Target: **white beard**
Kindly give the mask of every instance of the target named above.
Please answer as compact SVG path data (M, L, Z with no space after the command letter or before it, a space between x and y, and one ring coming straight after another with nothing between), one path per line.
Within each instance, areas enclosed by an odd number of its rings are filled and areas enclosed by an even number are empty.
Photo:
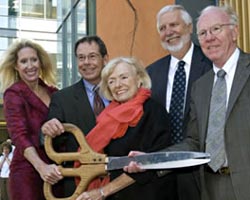
M176 45L171 45L173 46L166 44L168 43L162 42L161 43L162 47L167 50L171 52L177 52L181 50L184 46L186 44L190 41L191 37L191 35L187 34L183 36L182 35L180 42Z

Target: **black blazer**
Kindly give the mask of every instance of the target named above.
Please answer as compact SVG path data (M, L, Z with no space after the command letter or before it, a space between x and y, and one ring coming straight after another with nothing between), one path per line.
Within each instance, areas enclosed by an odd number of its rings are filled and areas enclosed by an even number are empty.
M96 122L95 116L92 109L89 101L87 95L84 84L82 79L73 85L58 91L52 95L51 102L49 108L48 120L53 118L57 118L60 122L65 123L71 123L79 127L85 135L95 126ZM78 144L74 137L71 133L65 133L60 136L56 137L53 141L54 147L57 151L77 152ZM69 177L63 179L64 190L65 196L71 196L75 189L75 183L73 177ZM63 165L65 167L72 167L74 162L64 162Z
M49 109L48 119L57 118L60 122L64 123L71 123L79 127L85 135L95 126L96 121L95 116L92 109L89 101L87 95L82 79L73 85L58 91L52 95L51 101ZM67 150L72 151L77 151L77 145L72 143L69 145L67 145Z
M136 126L137 127L129 127L123 137L112 140L109 144L105 149L105 153L109 156L126 156L131 150L135 150L147 152L152 152L157 151L171 144L167 142L170 141L170 132L168 115L165 108L152 99L148 99L144 104L143 108L144 112L142 117ZM164 190L166 186L164 180L165 177L158 178L154 170L148 170L142 173L137 173L127 174L137 181L136 182L111 196L106 199L111 200L137 200L141 199L146 200L167 200ZM112 180L121 174L124 173L123 170L115 170L109 172Z
M171 57L171 55L167 55L148 66L147 69L149 75L152 81L152 98L153 98L165 107L166 105L166 95L167 89L168 75ZM188 84L185 107L184 120L184 130L185 128L188 120L187 119L188 113L190 109L190 97L191 89L193 82L194 82L204 74L212 68L212 64L210 60L204 55L200 47L196 45L194 45L194 50L192 58L190 73L188 83Z

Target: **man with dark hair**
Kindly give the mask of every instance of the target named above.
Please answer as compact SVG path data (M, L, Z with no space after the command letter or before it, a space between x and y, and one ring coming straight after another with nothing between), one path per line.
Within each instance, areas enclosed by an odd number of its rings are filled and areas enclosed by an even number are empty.
M42 133L54 137L58 135L54 140L55 146L67 152L77 152L78 145L72 134L65 133L61 135L64 130L62 123L71 123L79 127L85 135L96 125L96 116L94 112L94 99L95 93L94 89L99 83L101 79L101 72L108 60L108 54L105 43L97 36L87 36L78 40L75 45L75 55L77 59L78 70L81 75L81 80L74 84L55 93L52 97L49 109L48 120L42 127ZM71 196L75 190L76 186L73 177L64 177L64 186L65 196ZM73 167L73 162L67 162L62 165L65 167ZM101 98L105 106L108 105L109 101L102 97Z

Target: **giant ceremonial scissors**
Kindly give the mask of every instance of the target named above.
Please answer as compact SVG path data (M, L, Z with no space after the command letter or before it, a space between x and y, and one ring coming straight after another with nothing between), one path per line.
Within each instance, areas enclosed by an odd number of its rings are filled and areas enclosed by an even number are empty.
M72 200L77 198L87 187L90 182L95 178L102 175L105 175L111 170L121 169L132 161L139 163L142 169L170 169L193 166L207 163L211 160L209 154L200 152L181 151L173 152L162 152L148 153L132 157L122 156L124 157L107 157L107 155L98 153L93 151L86 141L84 135L80 129L76 126L65 122L64 127L65 131L73 134L79 144L80 148L79 152L71 152L63 153L55 152L52 145L52 138L48 136L45 136L45 149L48 156L59 165L65 161L80 161L80 167L76 168L64 168L61 166L59 166L61 174L65 177L80 177L80 182L72 196L63 198L58 198L53 195L52 190L52 186L45 182L44 185L44 193L47 200Z

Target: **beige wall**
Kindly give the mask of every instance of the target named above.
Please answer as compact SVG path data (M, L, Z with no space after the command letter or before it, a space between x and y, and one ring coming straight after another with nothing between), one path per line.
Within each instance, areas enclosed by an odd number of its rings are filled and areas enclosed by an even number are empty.
M151 63L157 59L167 54L167 52L161 47L158 33L156 29L156 15L159 10L164 6L168 4L172 4L176 1L170 0L101 0L96 1L97 10L96 8L97 20L97 33L104 41L107 45L110 57L111 58L119 56L135 56L142 60L145 66ZM128 2L131 2L136 11L137 15L137 21L135 19L135 14L132 8L130 7ZM137 22L136 30L134 27Z
M231 6L235 11L237 14L239 18L239 30L238 45L242 50L246 52L250 52L250 40L249 36L250 28L250 16L249 12L250 8L250 1L248 0L244 0L240 1L236 0L220 0L220 5L224 5L227 4Z

